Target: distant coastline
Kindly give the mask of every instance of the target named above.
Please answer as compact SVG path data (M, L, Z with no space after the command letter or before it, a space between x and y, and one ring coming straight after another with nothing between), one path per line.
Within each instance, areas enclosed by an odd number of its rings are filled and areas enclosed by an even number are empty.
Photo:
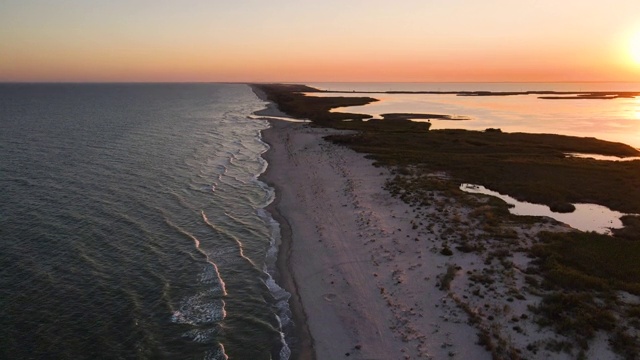
M632 98L640 96L640 92L622 91L600 91L590 92L554 91L520 91L512 92L490 91L354 91L350 91L316 90L319 92L341 94L431 94L444 94L462 96L507 96L530 95L540 95L539 99L581 99L585 100L592 99L612 99L624 97L625 98Z
M637 98L631 97L640 84L632 83L618 87L607 84L583 84L585 89L553 83L529 84L478 83L468 84L387 84L389 90L385 90L382 84L337 84L329 83L319 88L323 92L308 92L309 96L326 98L371 96L382 100L361 106L341 107L330 111L365 114L372 118L383 118L386 114L407 113L418 115L408 119L414 120L429 119L432 130L449 129L460 129L481 131L487 128L501 128L504 132L551 133L582 137L594 137L609 141L625 143L640 149L640 137L633 135L640 132L640 114L637 107ZM515 95L460 96L459 94L523 94ZM467 119L472 121L454 122L440 121L450 119ZM532 95L532 93L557 93L554 95ZM402 91L400 85L407 86L408 91ZM325 92L325 90L342 91L338 93ZM421 114L437 114L436 118ZM563 93L580 95L559 95ZM468 90L462 86L469 86Z

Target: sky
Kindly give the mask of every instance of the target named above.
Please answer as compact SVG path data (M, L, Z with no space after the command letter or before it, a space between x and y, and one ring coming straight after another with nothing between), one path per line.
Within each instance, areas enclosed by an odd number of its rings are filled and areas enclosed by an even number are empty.
M392 0L268 0L0 0L0 82L269 82L372 81L378 82L509 81L519 82L548 81L640 81L640 1L636 0Z

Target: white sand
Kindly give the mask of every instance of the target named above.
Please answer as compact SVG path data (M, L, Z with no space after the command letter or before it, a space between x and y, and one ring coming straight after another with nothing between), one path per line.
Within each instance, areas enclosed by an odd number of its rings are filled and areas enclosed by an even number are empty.
M270 171L264 177L271 183L278 185L279 209L290 225L292 235L290 267L297 284L318 359L344 359L346 355L358 359L448 358L450 354L460 358L490 358L489 354L476 343L477 331L466 323L466 315L451 310L454 305L445 292L436 289L437 276L443 273L450 258L430 252L425 241L414 241L418 234L411 226L412 210L408 205L392 197L382 188L388 175L386 170L372 166L371 161L348 149L325 142L321 137L335 131L280 121L272 121L272 128L264 132L263 137L272 147L267 156Z

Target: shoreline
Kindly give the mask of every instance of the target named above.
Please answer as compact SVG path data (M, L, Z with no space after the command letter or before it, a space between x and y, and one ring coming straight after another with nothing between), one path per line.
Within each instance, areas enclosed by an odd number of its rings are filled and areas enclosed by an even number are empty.
M277 273L273 274L279 286L283 288L290 294L289 305L292 316L292 326L293 334L288 334L285 330L285 336L290 336L285 340L292 340L292 343L288 344L292 352L291 359L304 359L315 360L316 358L314 350L313 339L306 324L308 319L299 295L298 286L292 272L290 263L292 243L292 236L291 227L286 217L279 211L278 207L281 197L281 189L279 184L271 180L270 173L274 167L271 166L272 160L269 154L274 145L270 135L265 133L273 128L273 120L268 120L272 125L270 128L262 131L262 140L270 146L270 149L261 155L269 165L265 171L260 175L259 180L264 182L269 186L273 188L275 192L275 198L265 209L270 213L273 218L280 225L280 243L278 247L278 253L276 261L276 267Z
M313 339L306 324L307 318L298 290L298 286L292 272L290 263L292 239L291 227L286 217L279 211L278 206L280 202L282 190L279 183L274 182L270 175L273 170L272 159L275 140L274 127L274 121L285 121L283 120L267 120L270 124L269 128L261 131L261 140L269 146L268 150L261 155L268 165L264 172L260 175L258 179L274 189L275 195L274 200L265 208L280 226L280 242L276 262L276 274L273 274L278 284L290 294L289 305L292 316L291 335L285 331L285 339L293 342L288 344L292 352L291 359L301 359L316 360ZM266 117L287 118L290 117L279 110L276 104L268 100L265 94L258 88L251 86L252 90L260 100L267 101L266 108L253 113L253 115Z

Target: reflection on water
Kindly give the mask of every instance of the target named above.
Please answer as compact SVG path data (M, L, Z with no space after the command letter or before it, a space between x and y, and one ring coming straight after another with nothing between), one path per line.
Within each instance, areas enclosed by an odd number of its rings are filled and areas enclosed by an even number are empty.
M513 215L530 216L544 216L549 217L582 231L592 231L604 234L611 234L611 229L623 228L623 225L619 218L626 214L611 210L606 207L595 204L574 204L576 210L571 213L558 213L552 212L548 206L519 201L509 196L488 189L483 186L464 183L460 187L461 190L469 193L474 193L488 195L500 198L508 204L514 206L509 210Z
M250 115L247 117L251 119L272 120L280 120L290 122L307 123L311 121L304 119L298 119L290 117L275 116L265 115Z
M615 156L610 156L597 154L575 153L566 153L565 155L568 157L584 158L588 158L603 161L633 161L640 160L640 157L627 157L623 158Z
M454 128L458 129L481 130L488 128L500 128L506 132L550 133L586 137L594 137L605 140L625 143L640 149L640 99L630 98L620 98L609 100L544 100L535 95L495 96L462 96L442 94L409 94L309 93L310 96L370 96L381 100L367 105L335 109L339 111L368 114L377 117L385 113L422 113L439 114L470 117L471 121L432 120L432 129ZM640 91L640 83L614 83L544 84L492 83L450 84L326 84L322 86L311 84L324 89L342 90L349 87L358 91L408 90L413 91L514 91L537 90L568 91Z

